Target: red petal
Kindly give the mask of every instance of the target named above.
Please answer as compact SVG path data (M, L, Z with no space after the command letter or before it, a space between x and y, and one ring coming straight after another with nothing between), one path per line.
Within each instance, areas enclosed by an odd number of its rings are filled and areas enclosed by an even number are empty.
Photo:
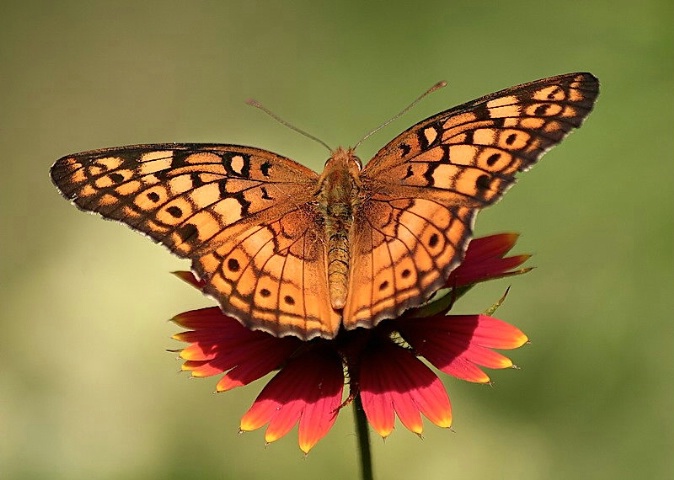
M300 418L305 406L305 402L299 398L294 400L288 400L280 406L278 414L274 415L271 419L265 433L265 440L267 443L271 443L286 435L290 431Z
M340 372L330 376L328 379L332 381L332 385L325 384L321 388L329 392L331 389L336 394L330 395L318 396L314 401L307 403L304 413L300 420L298 432L300 449L306 453L322 438L325 436L335 422L341 401L344 382L343 377L343 372L340 364Z
M182 364L181 371L189 371L193 377L200 378L216 375L222 374L226 371L219 367L202 361L187 361Z
M486 373L473 363L461 356L448 359L446 358L433 358L429 356L427 359L440 370L459 379L475 383L490 383L490 378Z
M477 328L473 331L473 337L475 342L483 347L501 349L510 349L519 348L527 342L528 338L522 331L511 325L499 319L485 315L479 315ZM467 320L464 316L463 321Z
M218 384L217 391L223 391L249 383L276 369L282 364L304 343L293 337L278 338L263 332L249 330L234 319L225 315L218 308L207 308L183 313L174 318L174 322L193 330L173 335L176 340L193 343L181 351L180 356L186 360L181 369L189 371L196 377L205 377L230 371Z
M206 308L184 312L171 319L171 321L183 327L196 330L202 329L215 328L221 329L229 327L234 328L238 327L245 328L238 321L231 317L224 315L222 311L216 307L210 307Z
M439 316L399 322L401 335L415 350L420 355L424 357L437 368L446 373L461 379L473 382L484 383L489 382L489 376L478 367L482 366L492 368L506 368L512 366L510 359L489 349L493 348L508 349L517 348L527 341L527 337L518 329L500 320L484 315L467 315L465 316Z
M507 234L500 234L474 239L470 242L463 262L452 272L446 284L450 288L472 284L487 280L523 272L517 272L509 271L525 262L531 256L527 255L520 255L504 258L503 257L514 245L518 237L518 234L511 233Z
M441 427L449 427L451 423L451 406L444 387L436 375L409 351L396 345L384 343L371 348L363 355L358 382L363 407L369 422L378 433L384 437L390 434L394 426L394 414L397 414L404 426L415 433L422 433L423 427L420 414L424 414L430 421Z
M481 366L493 369L500 369L512 367L513 363L509 358L499 353L487 348L477 345L475 345L465 352L465 358L474 363Z
M277 368L285 359L274 358L264 359L260 358L257 362L250 362L246 364L238 365L227 372L219 381L216 386L216 392L222 392L227 391L238 387L246 385L266 375Z
M511 232L507 233L496 234L472 239L470 242L466 252L465 260L471 260L487 258L501 257L511 250L519 238L519 234Z
M241 420L240 429L244 431L251 431L269 422L265 435L266 441L271 442L285 435L299 421L299 443L302 450L307 453L329 430L334 423L341 400L344 380L341 360L332 350L322 349L315 349L291 360L267 385Z

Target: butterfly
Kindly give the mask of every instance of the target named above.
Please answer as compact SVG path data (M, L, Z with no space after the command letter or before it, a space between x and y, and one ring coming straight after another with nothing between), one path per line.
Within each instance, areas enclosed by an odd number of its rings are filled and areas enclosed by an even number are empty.
M192 270L204 283L204 292L217 300L223 311L250 328L262 330L277 336L293 335L306 340L316 337L334 338L341 329L368 328L426 302L445 282L461 261L471 236L475 216L481 209L498 201L514 182L516 174L529 169L542 155L583 122L598 95L599 81L589 73L569 73L511 87L442 112L417 123L387 144L363 167L353 148L333 150L321 175L286 157L259 148L225 144L150 144L101 149L70 155L57 160L50 175L61 194L81 209L123 222L192 262Z

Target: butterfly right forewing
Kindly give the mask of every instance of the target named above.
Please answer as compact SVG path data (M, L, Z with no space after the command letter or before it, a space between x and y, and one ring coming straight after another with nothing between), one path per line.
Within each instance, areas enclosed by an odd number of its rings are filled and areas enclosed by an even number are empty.
M479 210L497 201L513 183L517 173L528 169L550 148L558 143L588 115L598 94L598 80L589 73L574 73L547 78L502 90L430 117L402 133L378 152L362 171L361 180L366 192L356 221L353 245L353 262L349 282L350 297L344 310L344 323L347 328L375 325L379 320L397 316L406 308L420 305L442 286L452 270L459 264L472 233L473 218Z

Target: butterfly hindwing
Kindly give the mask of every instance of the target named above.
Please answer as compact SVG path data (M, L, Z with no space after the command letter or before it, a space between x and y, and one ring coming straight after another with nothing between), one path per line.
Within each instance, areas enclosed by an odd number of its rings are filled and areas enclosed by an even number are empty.
M367 214L362 214L356 218L356 227L353 239L353 260L349 284L349 296L343 314L344 325L348 330L359 326L371 327L383 319L399 316L407 309L420 305L424 299L442 286L446 278L442 273L446 269L450 271L457 266L461 259L463 246L470 238L475 209L463 206L448 207L433 200L419 198L370 200L366 208Z
M205 292L218 299L224 311L232 314L249 327L261 329L278 336L291 334L307 339L317 336L334 337L342 323L339 313L330 308L326 269L326 244L322 230L316 227L322 223L316 209L310 204L306 204L274 220L254 226L227 241L216 249L193 261L193 270L203 279L208 280Z

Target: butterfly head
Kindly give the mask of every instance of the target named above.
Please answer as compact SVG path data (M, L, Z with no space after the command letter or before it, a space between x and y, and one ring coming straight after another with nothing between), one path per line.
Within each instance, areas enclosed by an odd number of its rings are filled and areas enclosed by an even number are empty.
M358 156L356 156L353 148L345 149L341 147L338 147L325 162L325 170L347 170L352 176L357 177L362 169L362 162Z

